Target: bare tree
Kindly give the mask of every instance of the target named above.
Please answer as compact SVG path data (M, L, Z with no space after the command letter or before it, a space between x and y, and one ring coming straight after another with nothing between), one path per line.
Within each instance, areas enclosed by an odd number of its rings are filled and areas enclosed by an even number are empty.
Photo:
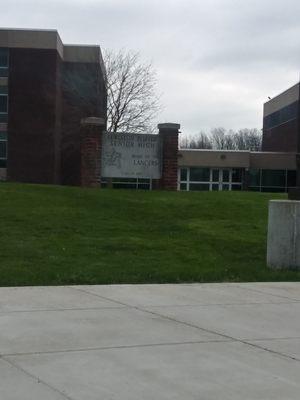
M239 150L260 151L262 142L262 136L261 132L257 129L241 129L237 131L229 130L228 131L224 128L221 127L217 128L213 128L209 134L202 132L196 136L188 137L183 137L181 140L181 147L183 148L227 150Z
M213 128L211 131L211 135L213 147L215 149L221 150L225 150L234 149L234 146L231 134L227 133L225 128L220 127L218 128Z
M157 82L156 77L156 73L151 64L146 64L141 62L139 53L132 52L123 50L116 53L108 49L104 54L104 62L106 66L107 74L108 108L108 113L107 130L110 132L122 132L139 133L153 130L152 122L154 117L160 108L159 98L156 93Z
M234 138L235 144L237 149L242 150L259 151L261 150L262 142L262 136L261 132L257 129L242 129L234 133Z
M212 142L210 137L204 132L200 132L199 134L191 137L182 137L180 142L180 146L181 148L202 149L212 149Z

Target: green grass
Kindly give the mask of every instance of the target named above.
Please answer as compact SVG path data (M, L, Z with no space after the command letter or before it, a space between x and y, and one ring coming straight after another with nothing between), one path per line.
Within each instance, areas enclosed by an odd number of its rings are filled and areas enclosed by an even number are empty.
M154 192L87 189L64 187L2 183L0 187L0 235L1 239L0 262L0 285L51 285L74 284L141 283L250 281L271 281L300 280L300 271L271 271L266 266L267 207L269 199L285 197L281 195L240 192Z

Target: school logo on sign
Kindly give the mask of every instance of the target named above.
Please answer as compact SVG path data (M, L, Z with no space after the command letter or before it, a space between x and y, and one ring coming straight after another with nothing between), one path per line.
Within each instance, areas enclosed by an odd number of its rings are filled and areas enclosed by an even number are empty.
M137 178L142 178L159 179L161 176L161 144L159 135L145 134L106 133L104 133L102 139L102 168L101 173L102 177L111 178L115 177L124 178L128 177Z

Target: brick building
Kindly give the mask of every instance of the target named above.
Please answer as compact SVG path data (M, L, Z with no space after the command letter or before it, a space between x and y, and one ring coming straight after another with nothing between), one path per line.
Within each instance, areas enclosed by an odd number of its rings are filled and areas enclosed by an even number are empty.
M296 186L296 153L300 151L300 126L299 122L300 112L300 84L296 84L264 104L263 134L262 151L258 152L241 151L185 150L179 150L179 164L178 185L179 190L246 190L266 192L287 192Z
M300 141L299 122L300 110L299 106L300 90L300 84L298 83L264 104L263 136L262 151L289 152L296 152L300 150Z
M0 29L0 175L12 181L72 185L80 184L80 119L91 116L106 119L106 103L105 70L99 46L63 45L57 30L32 30Z

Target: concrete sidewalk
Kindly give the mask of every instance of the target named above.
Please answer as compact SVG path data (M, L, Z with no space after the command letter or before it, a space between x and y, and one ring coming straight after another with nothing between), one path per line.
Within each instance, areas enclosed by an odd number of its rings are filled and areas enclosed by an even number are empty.
M137 285L55 287L11 288L0 288L0 400L61 400L65 399L88 400L120 399L125 400L182 399L209 400L268 400L298 400L300 391L300 283L253 283L247 284Z

